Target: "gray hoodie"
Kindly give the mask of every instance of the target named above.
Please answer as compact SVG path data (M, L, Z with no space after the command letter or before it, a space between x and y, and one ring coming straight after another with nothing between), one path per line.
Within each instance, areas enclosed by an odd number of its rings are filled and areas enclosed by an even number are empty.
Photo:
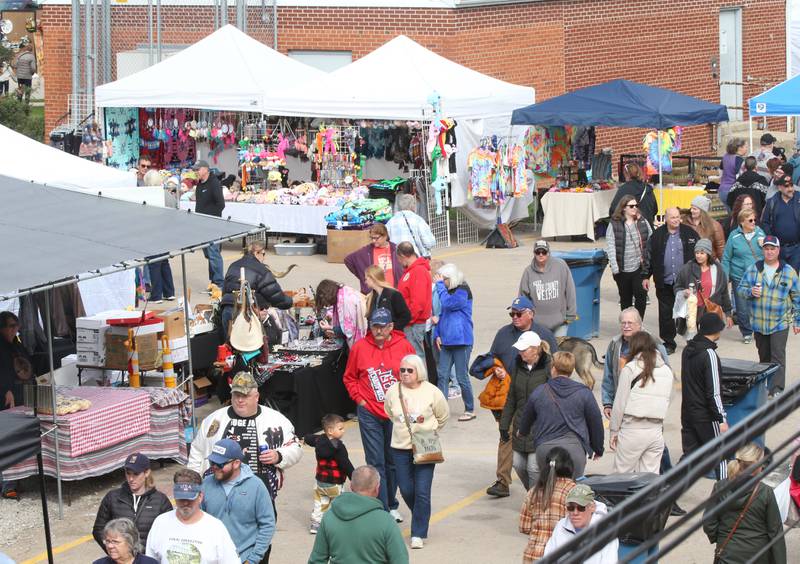
M573 321L576 317L576 292L574 282L569 267L563 259L551 255L548 260L543 270L538 269L535 258L523 273L518 294L528 296L532 301L536 310L536 321L542 325L552 330L568 321Z

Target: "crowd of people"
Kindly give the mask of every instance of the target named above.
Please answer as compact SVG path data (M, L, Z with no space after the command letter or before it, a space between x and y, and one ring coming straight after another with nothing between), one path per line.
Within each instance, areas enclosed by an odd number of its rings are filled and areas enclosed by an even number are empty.
M473 291L457 264L430 260L431 232L406 197L394 225L370 227L370 243L346 257L345 266L356 278L352 285L328 279L320 281L315 291L319 335L342 338L349 348L343 383L354 404L366 464L355 469L344 443L344 418L332 413L321 420L322 433L296 437L292 423L281 413L259 403L258 383L248 370L230 378L230 402L205 417L192 444L188 464L173 474L174 504L155 488L148 458L136 452L124 462L125 482L102 499L92 536L108 555L97 562L117 564L184 561L269 563L278 517L276 502L287 472L303 457L303 444L313 447L316 461L308 531L316 537L309 562L408 562L408 552L400 530L399 493L411 515L409 548L423 549L431 531L432 493L436 464L442 461L441 431L457 403L464 408L455 419L468 426L478 417L470 376L487 381L478 401L498 424L496 479L485 492L496 499L511 496L512 469L527 492L521 505L519 530L529 538L522 559L528 563L561 547L578 532L601 521L610 510L582 480L588 461L612 452L614 472L662 472L672 466L663 431L677 379L670 357L677 352L679 333L687 339L680 358L682 456L692 453L729 428L720 390L721 361L715 351L722 332L737 323L744 343L755 341L760 360L782 365L769 392L774 397L785 387L785 353L788 331L800 332L800 290L795 263L800 257L800 200L789 172L762 181L761 186L775 185L779 192L762 202L746 175L759 173L759 157L739 158L741 144L722 166L740 165L728 188L733 215L721 223L709 217L710 200L697 196L688 214L671 207L659 224L651 190L634 164L627 167L628 185L615 203L605 242L611 270L619 292L619 333L608 342L598 403L593 393L594 381L578 375L575 354L558 348L578 314L576 291L571 271L544 240L534 242L531 264L522 270L517 293L507 308L508 322L498 328L488 352L474 357ZM243 267L260 311L292 305L264 261L265 244L254 241L225 274L219 249L207 249L209 283L220 288L222 338L233 316L233 297ZM754 546L723 512L704 529L719 553L749 554ZM758 485L740 506L761 508L749 514L753 538L775 537L775 502ZM752 448L715 469L719 485L742 479L761 458ZM205 162L198 161L198 211L220 216L216 186ZM656 290L659 338L643 329L651 280ZM163 265L151 266L150 274L166 300L175 292ZM12 351L18 320L2 316L0 346ZM615 539L586 562L615 562L618 547ZM787 562L782 539L773 547L774 562ZM675 313L696 298L696 317ZM16 389L2 388L6 405L15 405Z

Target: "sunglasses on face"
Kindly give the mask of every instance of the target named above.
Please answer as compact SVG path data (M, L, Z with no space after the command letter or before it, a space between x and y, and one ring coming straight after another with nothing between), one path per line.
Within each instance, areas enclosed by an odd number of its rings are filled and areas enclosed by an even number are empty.
M524 311L512 311L508 313L511 318L517 318L521 317L524 313Z
M414 373L415 370L412 368L400 367L399 370L400 373Z
M581 513L586 511L587 508L588 507L573 503L570 503L566 505L566 511L571 513L572 512L579 512Z
M749 218L751 219L747 219L746 218L745 223L755 223L755 219L753 218Z
M539 250L534 251L535 255L547 255L548 253L548 251L543 249L539 249Z
M637 204L628 204L624 207L631 208L637 208L640 206Z
M210 466L212 467L216 467L217 468L222 469L226 466L231 462L233 462L229 460L222 464L219 464L214 462L210 462Z

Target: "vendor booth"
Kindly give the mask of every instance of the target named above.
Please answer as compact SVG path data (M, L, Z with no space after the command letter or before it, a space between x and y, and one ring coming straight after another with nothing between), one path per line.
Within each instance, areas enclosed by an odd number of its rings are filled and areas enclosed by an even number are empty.
M725 122L728 118L726 107L671 91L625 80L615 80L606 83L581 89L526 107L514 110L511 121L512 125L564 128L571 127L611 127L646 128L654 130L645 137L644 145L649 153L645 170L660 175L671 170L671 153L680 148L680 126ZM570 162L565 164L554 185L542 199L544 214L542 236L585 235L594 240L594 230L589 223L608 216L608 207L614 195L608 194L608 203L602 208L597 193L605 187L596 182L575 188L580 178L579 172L588 170ZM564 221L564 208L571 210L572 215L586 219L579 222ZM664 188L659 181L659 197L663 198Z
M750 148L754 147L753 128L753 118L800 116L800 75L797 75L750 99L748 104L749 112L749 136Z
M183 272L183 314L185 335L191 335L189 302L186 290L185 254L202 250L210 244L233 240L263 232L249 226L215 218L62 190L1 176L4 201L4 218L0 228L0 235L7 243L4 259L9 263L26 267L0 270L0 300L43 293L44 307L41 314L46 330L49 368L45 384L29 374L15 384L24 401L19 401L21 411L36 415L50 432L42 443L45 473L57 477L61 501L61 480L98 475L119 467L132 449L156 458L169 457L184 462L186 454L186 439L191 440L191 430L184 438L183 425L193 428L193 380L191 340L186 340L187 360L181 381L170 384L164 377L164 387L146 388L131 378L128 386L87 388L55 385L51 290L73 285L77 282L127 270L180 255ZM35 472L35 465L26 456L4 471L4 478L19 478ZM144 335L135 334L124 344L131 349L131 359L152 349L136 349ZM169 229L169 237L163 237L165 227Z
M272 231L321 235L333 230L365 227L342 208L365 198L386 198L390 204L399 190L418 194L423 203L420 213L431 223L439 244L450 244L449 222L443 208L468 206L470 217L483 227L493 226L498 205L502 206L504 219L525 218L530 194L474 201L468 197L470 152L506 131L511 109L535 100L533 89L506 83L458 65L401 36L343 68L325 75L268 48L228 25L178 54L146 70L96 89L97 104L104 108L106 130L116 130L114 162L126 167L135 159L130 149L139 147L157 167L175 171L178 180L192 186L191 174L177 175L200 157L231 176L227 184L225 217L269 226ZM221 74L210 81L201 69L219 68ZM192 209L191 197L183 197L180 208ZM190 80L174 82L175 75L187 75ZM465 221L462 226L474 229L475 225ZM392 183L399 178L405 186Z

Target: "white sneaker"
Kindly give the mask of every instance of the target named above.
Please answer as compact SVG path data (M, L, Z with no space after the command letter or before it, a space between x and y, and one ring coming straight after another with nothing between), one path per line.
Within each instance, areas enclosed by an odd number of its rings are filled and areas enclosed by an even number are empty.
M411 537L411 540L410 545L412 549L421 549L424 547L424 543L422 538L418 537Z
M448 399L455 399L460 398L462 394L460 388L456 387L449 387L448 392Z
M388 513L394 518L397 523L401 523L404 521L403 518L397 509L393 509Z

